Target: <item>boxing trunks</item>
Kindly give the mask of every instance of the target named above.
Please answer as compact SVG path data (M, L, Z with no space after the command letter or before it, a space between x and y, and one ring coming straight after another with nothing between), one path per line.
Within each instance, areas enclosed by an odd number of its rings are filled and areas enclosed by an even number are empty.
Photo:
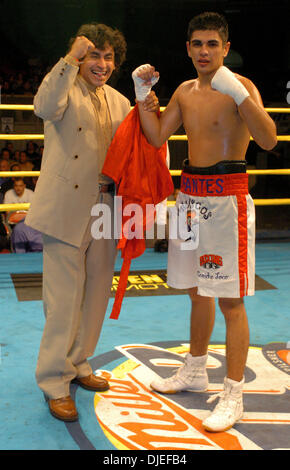
M190 167L187 160L184 165L181 177L181 188L177 198L176 205L170 212L170 232L169 237L167 282L169 286L179 289L185 289L197 287L197 293L202 296L236 298L253 295L255 290L255 212L253 200L248 193L248 178L245 161L222 161L210 167Z

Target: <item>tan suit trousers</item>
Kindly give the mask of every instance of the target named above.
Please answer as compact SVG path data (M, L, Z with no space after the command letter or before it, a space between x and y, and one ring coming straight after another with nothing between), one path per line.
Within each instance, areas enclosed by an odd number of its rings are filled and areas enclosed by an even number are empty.
M76 377L84 377L90 374L92 370L86 358L93 356L101 330L109 298L116 255L116 242L113 237L109 239L94 239L91 234L91 226L96 217L91 217L80 248L43 234L43 298L44 312L46 321L40 346L38 361L36 371L36 378L38 385L48 398L55 399L69 395L69 389L71 380ZM104 193L99 196L99 201L110 206L112 215L111 224L113 228L113 196L109 193Z

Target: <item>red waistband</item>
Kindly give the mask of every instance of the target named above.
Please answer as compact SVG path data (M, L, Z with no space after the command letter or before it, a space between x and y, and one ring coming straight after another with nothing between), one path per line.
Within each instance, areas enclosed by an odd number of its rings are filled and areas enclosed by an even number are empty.
M180 192L194 196L219 196L242 195L248 194L248 175L245 173L239 173L216 175L196 175L182 172L181 177L181 183Z

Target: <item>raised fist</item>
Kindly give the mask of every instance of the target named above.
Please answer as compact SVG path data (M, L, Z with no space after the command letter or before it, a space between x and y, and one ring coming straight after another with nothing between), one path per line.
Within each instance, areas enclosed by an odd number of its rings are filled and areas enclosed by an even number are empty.
M89 51L95 49L95 45L87 38L84 36L77 36L75 40L72 45L69 55L73 57L78 60L79 60L85 57L88 52Z
M136 68L132 74L133 82L134 80L136 98L138 102L139 101L144 102L147 96L150 92L152 87L156 84L159 79L159 72L156 72L154 67L149 64L145 64Z

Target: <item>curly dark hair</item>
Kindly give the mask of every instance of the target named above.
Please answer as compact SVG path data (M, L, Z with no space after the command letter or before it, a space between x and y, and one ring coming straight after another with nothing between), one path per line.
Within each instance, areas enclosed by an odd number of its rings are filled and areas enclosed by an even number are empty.
M218 13L214 12L204 12L199 15L195 16L189 23L187 35L188 41L190 41L193 32L197 30L214 30L218 31L218 32L221 37L224 44L228 41L229 34L228 29L228 25L226 20L224 16Z
M84 36L88 38L95 46L97 48L103 50L107 42L114 50L115 58L115 65L117 69L120 67L125 60L126 56L127 46L123 33L104 24L98 23L91 23L82 25L77 32L75 37L71 38L69 42L69 51L77 35L78 36Z

